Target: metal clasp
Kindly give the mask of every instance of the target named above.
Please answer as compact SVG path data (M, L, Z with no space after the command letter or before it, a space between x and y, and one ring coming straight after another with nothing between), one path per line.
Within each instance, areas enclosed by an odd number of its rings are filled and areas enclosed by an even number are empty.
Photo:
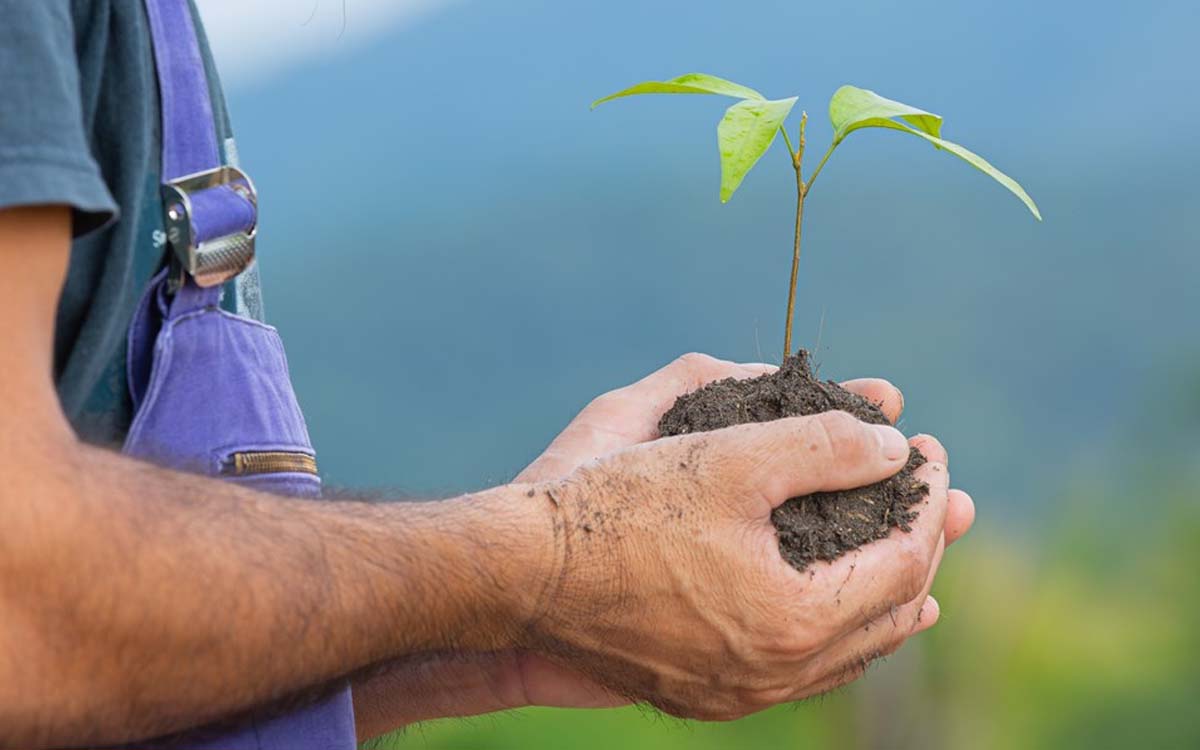
M249 177L237 168L225 166L187 176L163 185L162 189L167 239L174 252L174 260L180 274L173 274L173 284L182 283L184 273L191 275L199 287L209 287L221 284L245 270L254 259L257 227L257 194ZM215 189L230 190L250 203L255 215L250 226L222 236L206 238L197 237L193 196L205 191Z

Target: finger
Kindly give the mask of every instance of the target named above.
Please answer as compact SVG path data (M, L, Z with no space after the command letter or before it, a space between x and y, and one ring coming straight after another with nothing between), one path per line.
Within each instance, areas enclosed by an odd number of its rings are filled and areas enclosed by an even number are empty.
M877 378L867 378L847 381L840 384L844 389L863 397L872 403L880 407L887 419L894 424L899 419L904 407L904 401L902 393L888 381Z
M975 514L974 502L968 494L960 490L953 489L948 492L948 505L945 532L946 544L950 545L967 532L973 523ZM947 451L937 439L929 435L918 435L910 440L910 444L919 449L928 461L948 463Z
M738 365L749 373L753 373L753 376L772 374L778 370L779 366L766 363L741 363Z
M922 587L917 596L906 602L895 602L883 613L841 637L811 662L806 674L811 675L818 684L838 677L846 671L861 666L863 662L893 653L905 640L923 626L928 627L933 623L926 623L925 606L944 553L945 545L944 540L939 540L935 550L933 560Z
M814 662L814 672L823 679L830 677L865 654L890 654L923 624L925 617L924 606L931 590L946 547L944 540L938 540L929 572L919 593L910 600L890 605L885 612L840 638Z
M669 394L676 398L717 380L733 377L739 379L758 376L771 371L771 366L759 363L742 364L715 358L709 355L693 352L681 356L666 366L619 391L658 396Z
M891 652L875 651L866 651L848 657L839 668L835 669L828 676L797 691L790 701L800 700L828 693L844 686L862 677L874 662L897 650L903 644L902 640ZM930 596L923 601L916 617L918 623L909 636L914 635L932 627L940 617L940 606L934 597Z
M960 490L950 490L947 497L946 522L946 546L950 546L969 530L974 520L974 502L969 494ZM930 434L920 434L907 442L925 455L925 460L944 463L950 462L946 450L940 441Z
M896 607L915 600L922 594L944 546L944 529L948 503L948 472L944 464L931 462L923 465L914 473L914 479L925 483L929 487L928 495L911 509L919 514L910 524L910 532L895 529L885 538L866 545L854 554L840 558L804 581L804 599L809 621L821 622L831 637L840 637L890 613Z
M632 384L603 395L595 400L578 418L586 426L602 426L596 441L600 454L657 438L659 421L664 413L672 407L678 398L713 382L728 378L745 379L759 376L769 371L770 365L753 364L745 365L691 352L680 357L668 365ZM609 440L603 440L604 434L608 434Z
M918 617L918 622L911 635L915 635L931 628L940 620L940 604L934 596L926 596L925 602L920 611Z
M921 434L914 437L910 441L910 445L918 449L926 459L927 461L944 464L948 466L948 453L940 441L931 435Z
M948 506L945 530L946 542L948 546L960 538L972 527L975 516L975 508L972 498L966 492L956 489L950 489L948 495Z
M695 390L710 382L730 377L740 379L755 377L770 369L770 365L743 365L700 354L688 354L633 384L601 395L592 401L552 442L542 454L513 480L523 482L566 475L586 460L658 438L658 421L680 396Z
M754 514L765 521L768 511L790 498L820 491L833 491L860 487L883 480L897 473L908 460L909 448L904 436L891 426L866 424L846 413L834 411L811 416L787 418L765 423L741 425L706 433L672 438L686 456L695 455L697 445L703 449L704 466L697 468L707 473L713 485L727 492L730 487L741 491L736 494L753 505Z

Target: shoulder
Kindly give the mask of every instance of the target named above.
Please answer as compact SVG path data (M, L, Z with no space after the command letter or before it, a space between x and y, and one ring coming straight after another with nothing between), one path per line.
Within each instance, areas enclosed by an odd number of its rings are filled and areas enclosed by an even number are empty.
M0 0L0 80L4 81L3 115L0 119L0 208L60 202L75 207L79 229L91 228L111 218L116 208L91 154L83 116L73 8L71 0Z

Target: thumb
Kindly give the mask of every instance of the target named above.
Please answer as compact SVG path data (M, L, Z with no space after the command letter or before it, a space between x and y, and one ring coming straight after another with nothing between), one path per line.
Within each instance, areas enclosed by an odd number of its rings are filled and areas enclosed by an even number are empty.
M814 493L852 489L884 480L900 471L907 463L910 448L902 433L889 425L866 424L845 412L835 411L804 417L787 418L765 423L742 425L713 432L708 447L721 459L708 462L710 470L722 475L711 478L722 486L742 488L738 494L751 503L766 503L768 510L776 507L790 498Z

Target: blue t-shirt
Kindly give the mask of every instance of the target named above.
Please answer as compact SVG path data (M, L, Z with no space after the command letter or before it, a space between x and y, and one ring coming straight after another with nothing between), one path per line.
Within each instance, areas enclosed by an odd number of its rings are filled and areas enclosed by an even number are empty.
M74 235L68 273L59 304L55 335L54 375L63 410L81 438L93 443L119 445L133 417L125 380L125 336L135 306L150 277L164 264L166 254L160 193L161 129L156 75L144 0L0 0L0 207L61 203L73 207ZM211 86L217 131L229 163L233 148L225 104L198 17L197 26ZM239 305L236 294L225 294L231 310Z

